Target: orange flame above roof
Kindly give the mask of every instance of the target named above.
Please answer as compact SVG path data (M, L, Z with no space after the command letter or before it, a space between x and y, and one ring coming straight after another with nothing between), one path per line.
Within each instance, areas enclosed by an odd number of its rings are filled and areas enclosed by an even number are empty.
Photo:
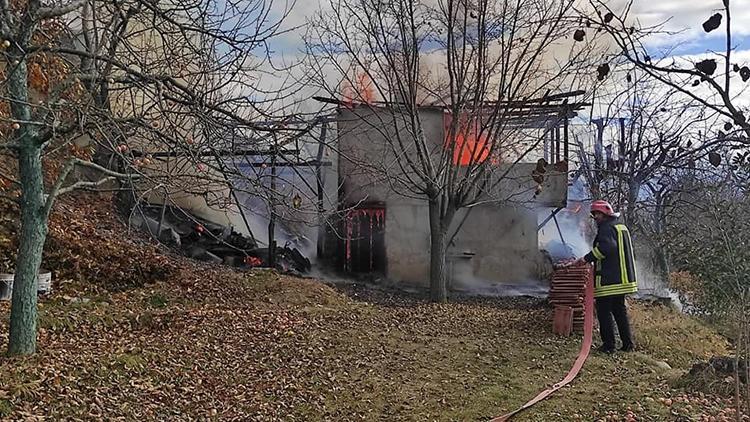
M344 102L351 105L356 102L371 104L375 101L375 89L373 81L367 72L361 71L363 72L356 72L353 78L348 78L343 81L342 84L341 92Z

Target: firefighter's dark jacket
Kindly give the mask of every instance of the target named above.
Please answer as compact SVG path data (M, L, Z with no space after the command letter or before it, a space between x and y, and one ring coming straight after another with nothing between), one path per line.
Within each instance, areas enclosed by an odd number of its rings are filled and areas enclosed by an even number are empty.
M599 225L592 251L583 258L588 262L595 263L595 297L602 297L635 293L637 289L637 284L634 257L631 238L628 230L625 225L619 224L616 218L610 218Z

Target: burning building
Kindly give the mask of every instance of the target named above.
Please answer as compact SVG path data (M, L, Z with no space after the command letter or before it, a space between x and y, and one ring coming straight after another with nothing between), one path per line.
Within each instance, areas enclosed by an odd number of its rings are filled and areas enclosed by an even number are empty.
M538 247L538 210L567 206L568 121L583 104L570 104L566 101L525 104L523 117L512 123L529 137L504 151L501 157L491 155L482 136L455 136L457 146L452 151L453 166L465 166L475 162L488 160L497 178L491 197L459 210L450 229L447 261L450 290L505 294L546 292L547 285L541 281L548 263ZM339 108L336 116L340 221L335 226L337 267L349 273L375 273L402 287L427 287L430 279L430 233L427 200L409 191L407 185L399 181L413 176L400 165L394 149L388 147L395 132L407 130L393 117L400 112L385 106L349 103ZM425 106L419 110L422 130L432 152L444 148L452 118L443 106Z

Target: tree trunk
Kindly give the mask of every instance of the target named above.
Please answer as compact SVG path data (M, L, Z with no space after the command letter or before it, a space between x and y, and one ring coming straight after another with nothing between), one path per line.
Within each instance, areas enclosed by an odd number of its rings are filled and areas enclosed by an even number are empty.
M21 231L19 241L19 249L16 264L11 309L10 332L8 351L9 355L29 355L35 353L37 329L37 279L47 232L47 218L45 206L42 158L42 145L38 138L38 129L35 125L27 123L33 119L28 100L27 71L27 63L19 51L13 51L12 57L19 62L12 69L7 80L13 117L20 123L20 127L13 134L18 146L18 157L21 192L20 210L21 214Z
M635 218L636 209L636 205L638 201L639 195L641 188L641 183L637 181L632 181L632 180L628 182L628 189L627 204L625 212L625 225L631 225Z
M29 355L34 353L36 348L37 326L37 278L42 259L42 254L47 232L46 216L44 211L43 178L41 152L39 148L30 146L22 148L19 152L19 163L20 177L23 191L21 201L21 229L13 290L10 327L10 336L8 350L9 355Z
M664 204L665 198L658 192L656 200L656 206L654 212L654 216L655 248L655 259L660 275L667 286L669 286L670 280L670 276L669 251L664 241L664 227L666 223L664 211Z
M739 321L737 331L737 346L734 352L734 406L737 411L735 415L737 422L742 422L742 397L740 394L740 353L742 353L742 347L745 340L741 322Z
M450 224L450 216L441 215L441 205L439 200L429 199L430 248L430 293L432 302L443 303L447 301L447 270L446 266L447 236L448 228Z
M669 285L669 281L670 269L668 257L667 252L665 251L663 246L659 245L660 242L656 242L655 259L659 275L667 286Z

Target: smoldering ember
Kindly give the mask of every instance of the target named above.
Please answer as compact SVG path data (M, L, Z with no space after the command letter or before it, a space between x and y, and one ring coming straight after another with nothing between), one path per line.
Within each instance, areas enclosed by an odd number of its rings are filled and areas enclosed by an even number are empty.
M709 421L750 420L749 210L750 168L750 58L742 0L710 0L700 3L592 0L454 0L197 1L0 0L0 152L0 420L208 420Z

